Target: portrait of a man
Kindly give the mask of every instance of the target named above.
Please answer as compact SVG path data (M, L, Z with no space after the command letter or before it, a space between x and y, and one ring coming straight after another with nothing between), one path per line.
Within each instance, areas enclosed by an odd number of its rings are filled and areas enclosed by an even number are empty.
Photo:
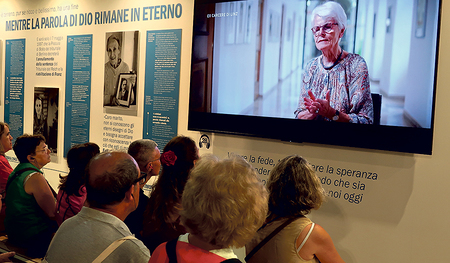
M103 105L103 110L105 113L126 115L133 116L137 116L138 75L139 53L139 31L121 31L119 32L109 32L105 33L105 57Z

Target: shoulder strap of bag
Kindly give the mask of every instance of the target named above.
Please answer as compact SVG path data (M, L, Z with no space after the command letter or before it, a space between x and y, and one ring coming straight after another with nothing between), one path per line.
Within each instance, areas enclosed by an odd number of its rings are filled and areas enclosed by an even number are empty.
M245 258L245 261L248 262L248 261L255 253L259 251L259 249L263 246L269 241L285 227L296 219L298 218L296 217L292 217L284 222L283 224L278 227L269 235L264 239L255 247L251 251Z
M104 261L112 252L124 242L127 240L136 239L134 236L130 235L131 236L124 237L117 240L116 240L105 249L92 263L100 263Z
M178 241L178 237L174 239L167 242L165 248L166 248L166 252L169 260L169 263L177 263L176 250L176 245Z

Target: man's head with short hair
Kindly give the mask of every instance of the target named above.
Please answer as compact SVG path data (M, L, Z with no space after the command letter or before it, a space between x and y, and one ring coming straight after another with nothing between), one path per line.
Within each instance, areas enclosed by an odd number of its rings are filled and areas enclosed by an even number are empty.
M137 206L139 196L138 191L139 186L136 186L140 171L136 162L130 155L124 152L103 152L92 158L88 166L86 183L87 197L87 201L91 208L105 209L124 204L127 206L127 210L133 211Z
M131 143L128 149L128 154L132 156L136 161L139 166L141 173L147 173L146 183L151 176L158 175L160 171L160 151L157 146L157 143L152 140L146 139L140 139Z
M108 54L109 62L113 67L117 67L119 65L121 56L120 57L121 51L121 42L118 37L114 34L113 34L108 37L107 42L106 49Z

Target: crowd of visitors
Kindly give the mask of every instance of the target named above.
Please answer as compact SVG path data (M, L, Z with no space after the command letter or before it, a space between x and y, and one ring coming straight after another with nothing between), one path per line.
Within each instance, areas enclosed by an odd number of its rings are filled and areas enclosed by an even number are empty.
M181 262L241 262L232 248L246 247L247 262L343 262L336 250L330 237L324 229L305 216L313 209L318 209L326 196L315 173L305 159L295 155L284 158L271 171L266 188L250 164L238 155L222 160L212 155L199 156L198 147L191 138L179 135L168 142L161 153L155 141L140 138L130 144L127 152L115 151L101 151L97 144L89 142L73 146L67 153L68 175L61 176L57 195L45 178L42 168L51 161L50 152L42 135L23 135L18 137L13 144L7 123L0 123L0 162L5 183L1 184L5 210L4 226L10 243L23 250L28 257L41 258L43 262ZM19 162L13 170L3 154L12 148ZM144 193L143 188L154 175L155 181L149 197ZM0 254L0 262L9 262L16 252Z

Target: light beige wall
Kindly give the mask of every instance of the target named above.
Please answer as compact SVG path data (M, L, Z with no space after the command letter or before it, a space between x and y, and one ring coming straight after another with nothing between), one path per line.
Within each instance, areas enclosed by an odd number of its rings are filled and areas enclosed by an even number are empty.
M363 194L363 200L358 204L350 203L342 198L328 198L328 202L319 211L313 211L310 218L325 228L331 236L341 256L347 263L412 262L448 262L450 258L448 251L450 240L450 200L449 195L450 181L448 177L450 169L450 125L448 119L450 107L447 101L450 96L448 86L450 82L450 52L446 45L450 40L450 3L443 0L440 41L435 121L433 155L429 156L340 147L285 143L276 141L219 135L212 135L213 153L225 158L230 151L246 156L258 156L275 160L291 154L298 154L306 158L314 165L334 168L334 174L318 173L319 177L328 177L333 181L342 179L351 183L365 182L365 190L354 190L336 186L324 186L326 190ZM337 168L377 173L377 181L346 176L342 177L336 174ZM269 170L271 166L254 163L255 167Z
M289 154L299 154L306 158L314 165L335 168L333 173L317 173L321 178L326 176L333 182L340 179L348 181L350 185L359 181L365 184L365 188L357 190L338 186L325 186L328 191L342 191L341 198L332 198L319 210L312 213L311 218L325 228L332 237L339 252L347 263L412 262L445 262L449 260L448 249L450 242L450 227L448 223L450 216L450 200L449 196L450 180L448 176L450 168L450 151L449 120L450 105L447 101L450 96L450 91L447 87L450 82L450 52L445 46L450 40L450 3L444 1L442 8L441 44L439 59L434 146L433 155L429 156L317 145L284 143L278 141L212 134L212 149L208 150L201 148L201 153L212 153L225 158L230 151L246 156L251 162L250 155L256 158L253 164L256 168L270 170L273 165L257 164L257 158L277 160ZM191 38L192 0L185 0L183 13L184 19L178 22L171 21L167 23L163 21L134 24L123 24L116 26L74 28L72 32L56 31L58 35L94 33L93 68L93 88L102 86L102 66L104 59L103 44L104 32L123 30L141 30L141 59L139 67L143 70L143 57L145 53L144 36L145 30L172 28L183 28L179 116L179 133L191 136L197 141L201 134L197 132L187 131L188 105L189 69ZM32 1L0 1L1 10L11 9L17 11L30 3L55 4L65 2L80 3L82 12L103 10L126 5L123 1ZM58 183L58 174L67 170L64 159L60 158L57 163L52 163L46 166L46 175L54 188ZM353 177L341 177L337 175L337 168L376 173L377 180L362 179ZM5 33L1 31L1 40L25 37L35 34L44 35L53 33L48 31ZM99 132L101 120L98 116L91 119L91 136L94 142L101 143ZM346 193L362 194L362 201L358 204L350 203L343 198ZM42 78L28 77L27 86L47 86ZM135 7L169 2L168 1L132 1ZM50 81L50 85L64 89L64 80ZM30 116L24 118L26 133L31 131ZM93 100L101 98L101 93L96 88L93 92ZM1 72L1 87L4 92L4 72ZM137 118L129 121L141 122L142 111ZM93 105L92 114L101 109ZM24 110L32 112L30 106L26 105ZM0 24L4 24L4 19L0 19ZM3 115L3 105L0 114Z

